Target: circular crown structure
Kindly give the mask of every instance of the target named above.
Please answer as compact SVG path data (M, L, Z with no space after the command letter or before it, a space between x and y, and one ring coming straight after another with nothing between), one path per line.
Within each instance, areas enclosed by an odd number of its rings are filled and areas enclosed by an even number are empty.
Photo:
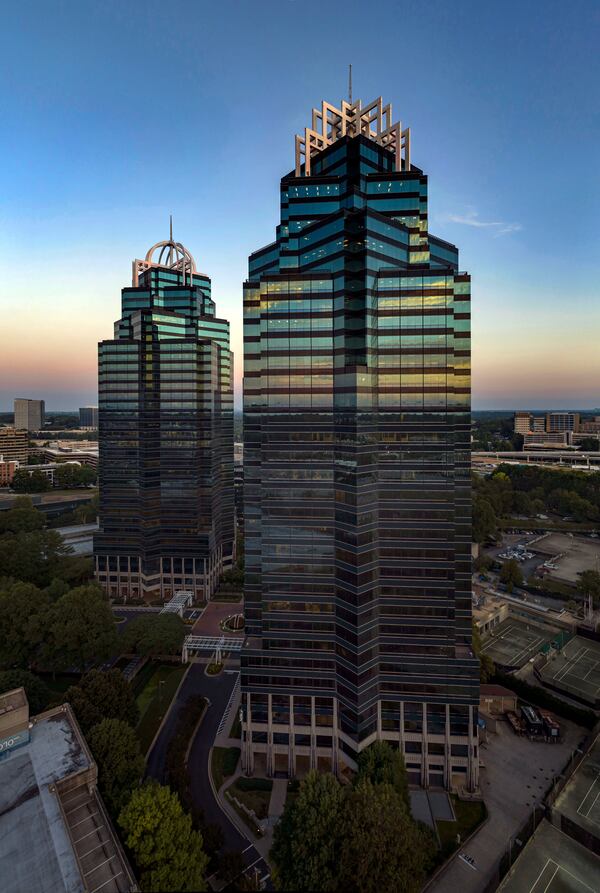
M196 266L194 258L185 246L170 239L158 242L151 247L146 254L145 261L149 266L161 266L180 270L185 269L192 273L196 272ZM153 255L158 250L158 256L157 260L153 260Z

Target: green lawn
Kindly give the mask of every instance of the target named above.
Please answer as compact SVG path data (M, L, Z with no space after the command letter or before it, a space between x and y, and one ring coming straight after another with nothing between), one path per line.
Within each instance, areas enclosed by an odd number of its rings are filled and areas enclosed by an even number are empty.
M212 759L211 770L213 782L216 790L218 791L226 778L230 776L235 772L241 751L238 747L223 748L221 747L214 747L212 753Z
M452 803L456 818L456 822L440 821L436 822L442 848L442 855L445 860L459 847L456 838L459 833L462 842L483 822L487 815L485 804L481 801L463 801L452 795Z
M252 778L246 778L242 777L237 779L227 790L249 809L253 810L258 819L263 819L267 818L272 788L272 782L270 779Z
M140 719L136 728L142 753L146 754L160 725L169 707L182 678L187 669L186 665L166 664L150 664L151 673L145 675L145 684L137 686L136 700L140 713ZM146 667L140 672L140 676L147 669Z

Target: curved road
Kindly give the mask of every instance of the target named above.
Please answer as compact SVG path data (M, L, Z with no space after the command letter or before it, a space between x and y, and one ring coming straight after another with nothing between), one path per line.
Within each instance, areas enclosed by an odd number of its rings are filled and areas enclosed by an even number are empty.
M188 764L191 780L191 792L195 805L203 811L206 821L220 825L224 835L224 850L242 852L246 866L258 869L261 878L269 874L270 869L246 836L240 832L221 808L214 797L209 777L209 752L214 742L218 728L237 678L237 674L224 672L215 677L206 677L204 664L193 663L189 670L158 738L148 757L145 774L164 784L167 747L176 726L180 712L187 698L193 695L200 695L206 698L210 703L193 742Z

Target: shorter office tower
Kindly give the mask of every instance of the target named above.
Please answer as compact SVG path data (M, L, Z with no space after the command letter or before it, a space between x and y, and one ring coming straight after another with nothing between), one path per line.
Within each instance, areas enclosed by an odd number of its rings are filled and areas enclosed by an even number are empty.
M514 429L515 433L526 434L531 430L531 412L516 411L514 417Z
M96 430L98 427L98 407L88 406L88 407L79 407L79 420L80 428L87 430Z
M15 461L23 465L27 464L28 454L28 435L27 430L18 430L14 427L0 427L0 452L6 461Z
M579 431L580 419L580 414L576 412L551 412L546 414L546 432L575 432Z
M82 893L125 893L139 888L97 788L97 767L70 706L65 704L30 719L28 702L23 687L0 694L0 856L2 893Z
M43 428L45 417L45 402L42 400L35 400L24 398L16 398L14 401L14 422L15 428L30 431L38 431Z
M170 600L175 590L193 590L195 600L211 598L223 570L231 565L234 543L232 354L229 347L229 322L216 318L209 277L199 272L189 251L171 239L154 245L143 260L133 261L133 286L122 289L122 317L115 325L115 338L99 343L99 531L94 540L96 577L111 597Z

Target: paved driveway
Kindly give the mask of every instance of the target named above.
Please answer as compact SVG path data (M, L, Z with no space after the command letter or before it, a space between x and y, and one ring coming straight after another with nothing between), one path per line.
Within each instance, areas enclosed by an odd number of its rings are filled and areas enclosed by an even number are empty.
M179 714L187 698L193 695L203 695L210 703L193 743L188 764L191 778L191 792L195 805L203 811L206 821L220 825L224 835L224 850L242 852L245 864L257 869L261 878L269 874L270 870L264 860L245 835L241 833L221 809L213 794L208 772L208 756L237 678L236 674L222 673L215 677L206 677L204 664L192 664L159 737L148 758L146 774L164 784L167 746L176 726Z

